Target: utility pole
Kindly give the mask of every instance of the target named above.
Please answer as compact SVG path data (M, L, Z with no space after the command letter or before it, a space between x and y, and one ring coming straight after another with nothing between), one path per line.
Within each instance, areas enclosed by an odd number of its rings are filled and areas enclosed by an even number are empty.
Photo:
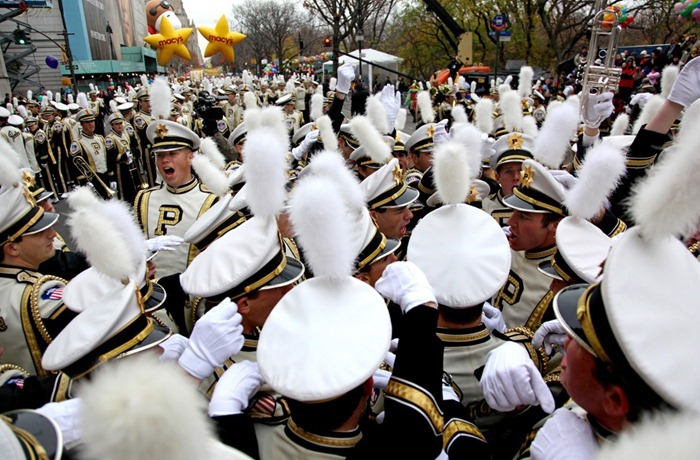
M75 72L73 65L72 53L70 47L68 36L70 35L67 30L64 11L63 2L62 0L58 0L58 3L62 21L63 31L60 35L62 35L64 39L65 47L65 51L71 75L71 85L73 94L77 97L78 92L77 89L77 82Z

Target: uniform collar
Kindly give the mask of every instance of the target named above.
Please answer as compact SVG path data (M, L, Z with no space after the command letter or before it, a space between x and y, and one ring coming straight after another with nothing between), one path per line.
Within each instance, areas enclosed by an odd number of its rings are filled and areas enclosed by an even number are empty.
M359 427L349 432L332 432L321 435L304 430L295 423L292 416L288 421L285 427L285 433L288 438L295 443L309 450L335 455L345 458L349 455L362 438L362 433Z
M193 175L191 180L180 186L175 188L168 185L164 183L166 188L170 193L179 194L185 193L191 190L197 186L200 181Z
M484 343L490 340L490 333L483 323L477 326L468 328L444 328L438 327L436 334L443 344L447 346L471 346Z
M4 278L15 279L19 282L35 281L42 276L37 272L33 270L27 268L10 266L11 265L0 264L0 278Z
M532 260L539 259L549 258L555 253L557 249L555 244L550 247L534 251L525 251L525 257Z

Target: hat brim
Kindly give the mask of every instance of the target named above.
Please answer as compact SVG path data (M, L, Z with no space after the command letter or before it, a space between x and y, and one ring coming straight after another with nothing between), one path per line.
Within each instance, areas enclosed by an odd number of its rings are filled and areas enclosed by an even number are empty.
M44 212L41 218L31 227L25 232L21 235L33 235L41 232L54 225L57 221L59 217L59 214L51 212Z
M29 433L35 438L39 445L43 448L49 459L61 459L63 451L63 438L62 433L57 423L50 418L34 410L21 409L7 412L6 411L3 415L9 418L13 426ZM34 458L29 455L26 458ZM37 455L36 452L31 454Z
M403 193L398 197L391 201L377 208L395 208L407 206L417 200L419 196L419 192L415 189L411 187L407 186Z
M44 201L49 198L53 196L53 192L50 192L45 190L38 195L40 196L35 197L35 201L38 203Z
M296 282L304 274L305 268L302 262L292 257L286 256L286 264L281 273L280 273L258 290L265 290L285 286Z
M555 270L551 258L538 264L537 268L539 272L553 279L563 281L561 277Z
M161 285L154 281L151 281L152 289L151 293L144 303L144 308L147 313L154 312L162 307L167 297L167 294L165 290Z
M154 348L166 340L174 334L169 328L156 325L146 338L130 349L117 357L117 358L121 358ZM155 321L152 317L149 321Z
M537 213L543 214L552 212L537 207L521 199L513 194L504 197L503 202L512 209L519 211Z
M576 284L563 289L556 294L553 301L554 312L556 317L570 336L581 346L594 356L597 356L586 338L583 327L579 321L577 311L580 298L584 295L589 285L583 284Z

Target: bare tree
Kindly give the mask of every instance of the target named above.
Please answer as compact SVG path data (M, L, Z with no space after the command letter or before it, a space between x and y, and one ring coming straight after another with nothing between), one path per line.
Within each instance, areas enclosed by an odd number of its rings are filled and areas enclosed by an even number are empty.
M272 59L274 55L280 64L295 48L293 38L300 28L302 21L302 15L292 0L246 0L243 4L233 5L233 16L240 30L247 35L246 42L259 64L263 59Z

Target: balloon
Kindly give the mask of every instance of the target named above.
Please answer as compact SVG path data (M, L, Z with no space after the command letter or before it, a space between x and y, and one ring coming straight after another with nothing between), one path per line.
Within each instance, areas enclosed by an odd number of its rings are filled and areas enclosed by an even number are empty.
M674 10L677 14L678 13L683 9L683 3L679 2L674 5Z
M55 69L58 67L59 63L58 59L51 55L49 55L45 57L45 62L47 66L53 69Z
M691 16L697 21L699 18L700 20L700 8L697 8L692 11Z
M226 60L232 63L234 62L234 51L233 46L245 39L246 35L236 32L230 31L229 24L225 15L222 15L214 28L201 26L197 28L204 38L209 42L204 53L204 57L209 57L220 52Z
M172 58L174 54L186 60L190 60L190 55L185 44L192 32L192 28L188 28L174 29L167 17L163 17L160 28L162 33L146 36L144 40L153 47L158 49L158 64L164 67Z

